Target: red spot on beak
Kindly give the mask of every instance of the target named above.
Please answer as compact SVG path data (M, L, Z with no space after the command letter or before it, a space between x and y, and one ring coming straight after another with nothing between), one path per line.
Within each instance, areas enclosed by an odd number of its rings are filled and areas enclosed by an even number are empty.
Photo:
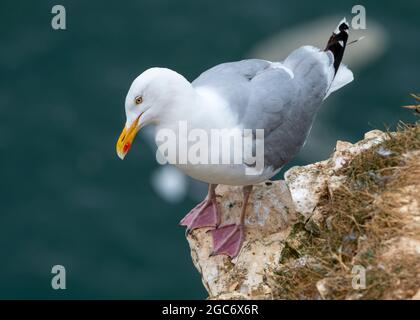
M126 143L123 148L123 152L126 153L130 150L131 146L131 143Z

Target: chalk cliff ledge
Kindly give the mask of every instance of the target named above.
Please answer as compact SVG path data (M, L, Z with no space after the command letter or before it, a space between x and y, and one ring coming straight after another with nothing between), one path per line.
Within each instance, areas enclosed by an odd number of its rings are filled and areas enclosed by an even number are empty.
M206 229L195 230L188 238L193 262L199 272L210 299L420 299L420 124L409 125L401 124L396 132L384 132L377 130L366 133L364 139L354 144L338 140L335 150L329 159L302 167L293 167L284 174L285 180L261 183L255 187L249 202L246 221L247 229L246 240L239 255L234 260L224 256L209 256L212 250L211 236ZM220 186L217 191L224 222L229 222L238 217L242 203L241 188Z

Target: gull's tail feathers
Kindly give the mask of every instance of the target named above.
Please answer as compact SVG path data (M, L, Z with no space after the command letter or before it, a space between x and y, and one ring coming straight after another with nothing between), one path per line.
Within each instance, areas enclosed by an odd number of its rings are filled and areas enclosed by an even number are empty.
M354 80L354 77L352 72L346 65L342 64L341 64L338 69L333 80L329 89L328 90L324 99L325 100L331 93L336 91L343 87Z
M349 25L346 20L346 18L343 18L338 25L336 29L330 37L326 47L324 51L331 51L334 57L334 63L335 75L338 72L346 47L348 39Z

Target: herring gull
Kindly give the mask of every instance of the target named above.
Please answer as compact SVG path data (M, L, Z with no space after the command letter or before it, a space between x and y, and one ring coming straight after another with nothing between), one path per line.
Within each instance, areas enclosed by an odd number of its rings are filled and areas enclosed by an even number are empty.
M189 176L209 184L209 190L206 199L195 207L179 223L186 226L188 233L197 228L210 227L213 239L213 255L224 254L234 258L239 253L245 236L245 216L248 199L254 184L270 179L287 163L296 155L304 144L321 104L329 95L352 81L353 73L341 63L348 39L349 24L343 19L329 38L325 49L321 50L312 46L304 46L295 50L283 62L274 62L257 59L252 59L220 64L206 71L191 83L178 73L166 68L151 68L145 71L134 80L127 94L125 102L126 122L116 146L118 156L123 159L130 149L135 136L141 127L151 124L156 126L157 131L171 129L178 141L183 139L191 142L179 129L179 123L187 122L189 130L201 129L208 133L214 129L231 131L240 129L263 130L262 139L258 138L253 130L251 137L252 151L258 142L263 142L263 169L253 174L247 173L251 166L243 154L242 162L226 163L189 162L185 163L174 161L173 163ZM216 187L219 184L243 186L244 199L239 223L231 224L221 224L221 218L216 199ZM156 139L159 147L163 142Z

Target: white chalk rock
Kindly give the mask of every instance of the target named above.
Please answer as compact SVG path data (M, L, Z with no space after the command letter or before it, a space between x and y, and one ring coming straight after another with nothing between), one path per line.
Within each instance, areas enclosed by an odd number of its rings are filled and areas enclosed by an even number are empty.
M245 242L238 256L231 260L228 256L221 255L208 257L213 250L212 238L207 228L195 230L187 238L191 249L191 253L194 264L202 276L203 283L209 294L210 298L234 299L243 298L251 299L270 298L271 290L264 280L265 272L271 267L275 267L280 259L284 244L283 240L290 234L290 224L295 220L295 212L290 193L284 181L262 183L255 186L249 200L247 213ZM217 200L222 214L222 223L232 223L238 221L242 205L242 187L217 187L216 193L223 195Z

